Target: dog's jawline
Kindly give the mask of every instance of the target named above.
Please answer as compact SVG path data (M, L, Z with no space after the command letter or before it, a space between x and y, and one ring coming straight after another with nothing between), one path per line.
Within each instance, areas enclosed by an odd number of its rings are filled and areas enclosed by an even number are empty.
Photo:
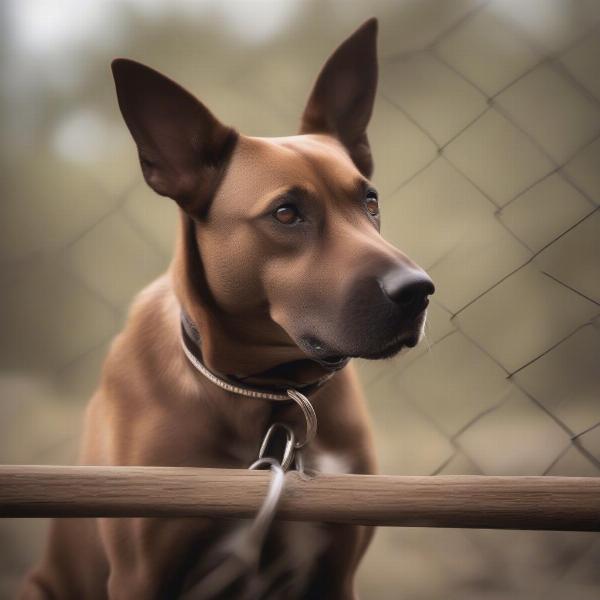
M368 360L380 360L390 358L394 356L406 348L412 348L416 346L419 341L416 339L402 339L378 352L367 354L361 354L345 356L332 356L331 359L332 364L333 364L348 360L352 358L358 358ZM323 359L316 361L326 366L329 361L329 358Z

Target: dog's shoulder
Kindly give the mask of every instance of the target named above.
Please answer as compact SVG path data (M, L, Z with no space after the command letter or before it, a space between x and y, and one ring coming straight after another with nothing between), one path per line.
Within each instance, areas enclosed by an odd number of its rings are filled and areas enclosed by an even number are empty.
M125 324L121 332L114 339L110 350L109 357L117 360L130 353L132 344L139 348L147 348L156 343L160 344L173 337L172 333L172 323L178 319L179 310L177 301L168 274L163 274L147 286L136 295L130 307Z
M147 397L151 397L156 394L165 394L165 390L153 389L158 386L170 388L170 396L174 398L185 384L194 385L196 379L190 376L190 371L179 348L179 305L171 284L169 275L165 274L154 281L138 294L132 304L125 324L121 332L113 340L102 370L101 390L108 391L112 397L118 396L122 391L130 397L137 389Z

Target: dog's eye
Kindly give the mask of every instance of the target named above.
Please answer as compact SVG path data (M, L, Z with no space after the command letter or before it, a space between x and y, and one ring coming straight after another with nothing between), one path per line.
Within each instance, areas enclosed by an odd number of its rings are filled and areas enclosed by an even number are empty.
M379 216L379 208L377 192L373 190L368 190L366 200L365 202L367 210L371 216Z
M274 211L273 216L281 223L285 225L292 225L302 221L299 211L296 206L291 204L287 204L279 207Z

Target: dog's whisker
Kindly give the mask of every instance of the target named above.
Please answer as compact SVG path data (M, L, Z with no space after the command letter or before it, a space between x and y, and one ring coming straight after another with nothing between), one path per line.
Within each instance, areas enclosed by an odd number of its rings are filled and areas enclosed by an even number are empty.
M431 341L429 337L431 327L429 321L425 318L422 331L423 339L425 343L428 354L432 353L432 345Z
M424 339L426 344L427 352L428 353L432 353L432 345L430 341L429 337L425 331L424 335Z

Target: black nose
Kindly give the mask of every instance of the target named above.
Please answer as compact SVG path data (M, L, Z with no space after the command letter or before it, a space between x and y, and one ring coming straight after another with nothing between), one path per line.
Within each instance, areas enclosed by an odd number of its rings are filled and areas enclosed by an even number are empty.
M428 296L434 293L435 287L431 279L424 271L405 268L401 268L390 272L383 277L381 281L381 287L385 294L394 302L412 316L417 314L423 310L428 304Z

